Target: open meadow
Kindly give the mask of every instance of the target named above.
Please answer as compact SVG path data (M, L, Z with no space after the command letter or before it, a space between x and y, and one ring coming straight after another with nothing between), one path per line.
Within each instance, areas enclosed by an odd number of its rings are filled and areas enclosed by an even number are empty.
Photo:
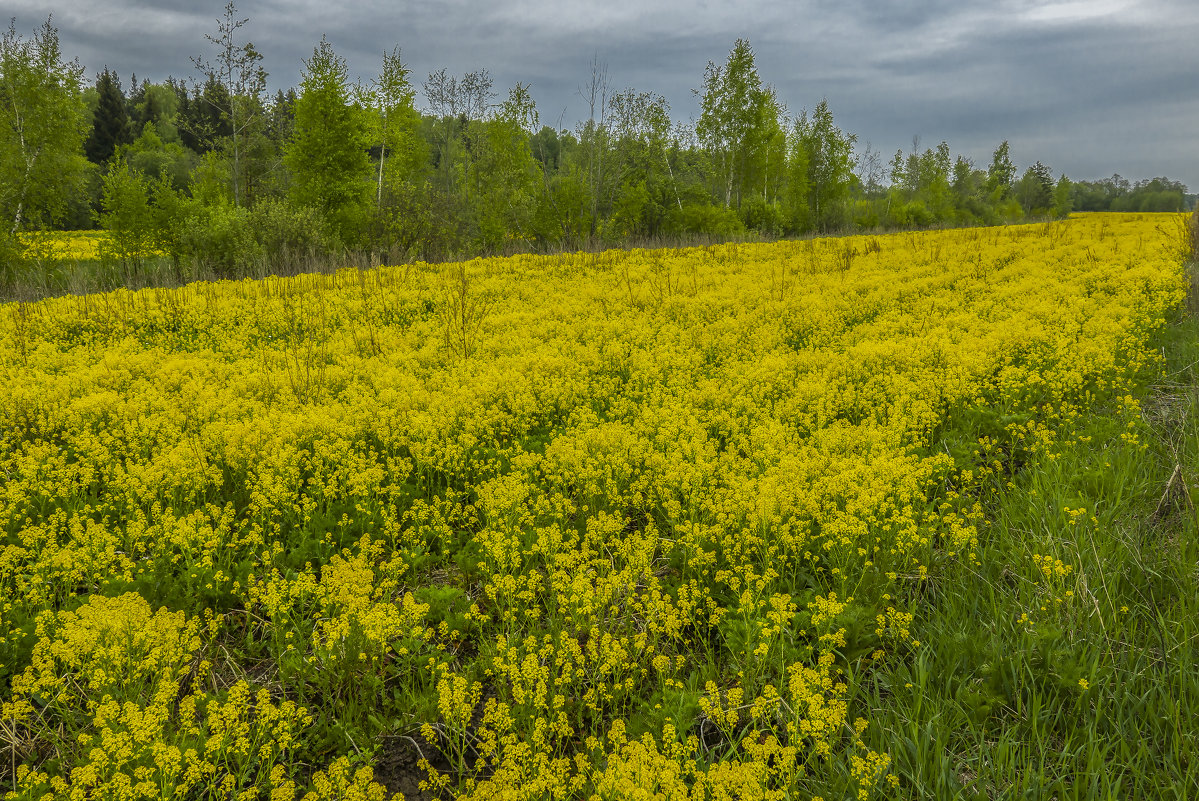
M1196 578L1199 327L1189 313L1180 214L1086 214L1051 223L709 247L481 259L55 298L0 306L0 792L7 799L191 799L564 798L1078 799L1199 798L1199 583Z

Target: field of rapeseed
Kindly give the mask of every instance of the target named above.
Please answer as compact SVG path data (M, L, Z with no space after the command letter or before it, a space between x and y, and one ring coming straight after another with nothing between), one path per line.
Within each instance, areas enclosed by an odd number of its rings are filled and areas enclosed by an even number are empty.
M922 798L912 759L919 731L904 740L879 718L942 644L923 639L947 586L1008 582L1026 595L1026 613L1001 624L1034 644L1097 619L1114 628L1129 610L1085 570L1077 554L1100 520L1094 507L1042 505L1053 526L1033 527L1001 566L988 562L994 515L1030 465L1051 464L1088 436L1079 423L1092 409L1106 409L1120 447L1143 450L1139 389L1164 369L1156 338L1186 295L1173 215L1089 215L1041 225L671 250L506 258L72 297L0 306L0 730L6 798L383 798L389 791L480 798ZM1047 697L1066 710L1095 706L1098 661L1043 663ZM1025 703L979 665L958 698L984 728Z

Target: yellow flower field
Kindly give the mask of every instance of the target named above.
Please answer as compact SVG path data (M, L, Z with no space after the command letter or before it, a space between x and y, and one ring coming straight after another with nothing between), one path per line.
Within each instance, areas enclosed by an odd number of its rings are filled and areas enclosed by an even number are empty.
M846 678L913 660L924 646L913 633L930 576L972 564L986 528L984 506L1032 456L1052 451L1082 411L1105 402L1136 418L1135 382L1161 367L1149 340L1186 294L1169 215L1086 215L1049 224L685 249L516 257L62 298L0 308L0 687L0 731L18 766L12 798L383 798L381 766L410 758L414 782L464 798L883 798L894 781L889 754L867 747ZM1069 605L1075 575L1053 555L1038 554L1030 569Z
M25 247L27 257L43 260L86 261L99 259L103 248L110 241L106 231L54 231L33 233L23 235L22 240Z

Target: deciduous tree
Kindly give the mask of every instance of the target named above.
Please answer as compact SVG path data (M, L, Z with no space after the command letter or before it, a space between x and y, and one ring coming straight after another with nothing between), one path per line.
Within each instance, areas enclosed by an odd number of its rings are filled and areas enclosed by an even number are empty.
M814 227L823 230L834 227L844 221L853 173L855 135L844 133L834 122L827 100L822 100L810 116L804 111L796 121L793 130L792 158L801 158L806 165L807 206Z
M696 133L711 162L713 175L724 205L739 207L746 183L765 154L764 147L773 140L778 125L779 107L773 91L763 86L755 64L755 55L747 39L738 39L723 66L709 62L705 71L700 117L696 126Z
M1039 161L1027 169L1013 189L1013 195L1028 216L1042 216L1052 213L1054 201L1054 183L1050 169Z
M202 102L208 103L228 126L231 181L234 204L241 205L245 199L244 154L244 141L262 122L262 95L265 90L267 74L261 65L262 57L251 42L238 43L238 31L249 22L248 18L238 19L236 6L232 1L225 6L222 18L217 20L217 34L204 37L217 48L216 61L211 61L202 57L192 59L195 67L206 78L206 90L201 96ZM224 92L208 92L207 84L218 83Z
M381 73L362 94L363 103L373 112L375 146L378 150L379 156L376 178L376 210L383 205L385 177L390 175L396 180L410 180L419 169L427 154L419 135L419 117L414 106L415 93L409 78L409 70L403 65L398 47L383 55Z
M1016 169L1010 158L1010 150L1008 141L1004 140L993 152L992 161L987 174L987 188L995 201L1001 201L1007 198L1011 190L1016 174Z
M72 193L77 192L88 165L82 148L91 123L83 94L83 67L76 61L63 61L57 31L48 19L28 40L17 33L15 19L0 39L0 233L12 237L20 230L43 227L61 217Z

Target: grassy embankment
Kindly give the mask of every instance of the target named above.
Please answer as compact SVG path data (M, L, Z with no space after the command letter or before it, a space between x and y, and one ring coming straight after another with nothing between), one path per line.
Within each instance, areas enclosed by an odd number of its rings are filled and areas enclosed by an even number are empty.
M1159 338L1166 368L1159 375L1147 376L1135 425L1126 426L1113 408L1095 409L1078 420L1074 439L1028 463L991 502L988 528L980 538L979 565L941 574L925 586L915 635L925 644L914 662L864 680L857 685L863 715L873 722L867 741L890 754L904 799L1199 799L1199 512L1199 279L1195 273L1196 213L1189 233L1191 294ZM1039 556L1052 556L1041 582L1010 570Z

